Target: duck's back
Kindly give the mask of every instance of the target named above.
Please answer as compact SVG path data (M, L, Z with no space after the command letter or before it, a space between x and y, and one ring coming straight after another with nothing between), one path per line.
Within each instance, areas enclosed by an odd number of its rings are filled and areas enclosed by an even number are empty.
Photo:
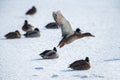
M4 36L8 39L20 38L21 36L18 34L14 32L11 32L7 34Z
M54 22L50 22L52 23L48 23L45 27L48 29L57 29L58 27L58 25Z
M28 31L25 35L25 37L40 37L40 32L34 31Z
M58 58L58 54L54 51L50 51L46 53L43 57L45 59L54 59Z
M40 56L43 56L47 53L51 51L52 50L45 50L44 52L40 53Z
M35 14L37 10L36 9L35 7L30 9L24 14L28 15L32 15Z
M79 60L77 61L76 61L71 64L70 65L69 67L76 70L86 70L90 68L90 65L87 61L83 60Z

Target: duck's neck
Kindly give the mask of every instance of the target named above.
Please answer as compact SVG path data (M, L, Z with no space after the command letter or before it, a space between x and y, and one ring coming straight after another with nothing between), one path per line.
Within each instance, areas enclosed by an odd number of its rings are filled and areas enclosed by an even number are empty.
M87 62L89 62L89 59L86 59Z
M85 61L89 62L89 58L87 57L86 56Z
M77 37L80 38L86 37L87 36L83 33L84 34L77 34Z
M28 23L27 19L26 21L25 19L25 25L29 24Z

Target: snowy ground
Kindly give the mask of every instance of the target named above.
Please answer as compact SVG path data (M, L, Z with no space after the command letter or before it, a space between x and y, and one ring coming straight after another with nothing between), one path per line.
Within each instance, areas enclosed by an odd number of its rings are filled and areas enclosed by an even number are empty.
M120 24L120 0L10 0L1 0L0 3L0 59L0 80L79 80L120 80ZM60 56L58 59L50 60L44 60L38 55L42 52L47 49L52 49L55 45L56 47L58 43L61 39L61 29L49 30L44 27L47 23L54 21L52 16L52 12L57 10L61 10L61 11L65 17L69 20L74 30L78 27L84 32L90 32L96 36L95 38L85 38L77 40L74 42L68 45L66 45L62 48L57 48ZM39 38L26 38L22 37L21 39L8 40L4 38L4 35L9 32L13 31L18 30L23 34L25 33L21 30L21 28L26 18L29 22L29 23L40 29L41 33L41 37ZM83 59L87 56L90 58L91 68L90 70L84 71L75 71L68 68L67 68L69 64L76 60ZM34 16L27 16L26 17L25 12L34 5L37 7L38 11Z

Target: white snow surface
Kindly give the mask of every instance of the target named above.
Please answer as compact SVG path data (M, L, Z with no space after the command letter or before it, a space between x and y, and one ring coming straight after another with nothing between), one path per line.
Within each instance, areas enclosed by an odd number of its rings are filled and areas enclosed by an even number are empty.
M0 80L120 80L120 0L1 0L0 3ZM61 10L62 13L65 17L71 24L74 30L79 27L82 31L83 32L89 32L95 35L94 39L93 37L84 38L77 40L70 44L66 45L62 48L57 48L59 56L59 59L44 60L38 55L45 50L52 49L57 46L62 37L61 36L61 30L59 29L46 29L44 26L50 22L53 22L54 20L52 16L52 12L57 10ZM23 36L19 39L5 39L4 35L12 31L19 30L22 35L26 32L23 32L21 28L24 22L24 20L28 20L30 24L31 24L40 29L41 36L38 38L26 38ZM86 57L87 55L90 59L91 66L90 70L79 71L68 69L69 64L70 64L76 60L83 59ZM35 15L31 16L27 16L26 17L25 12L29 9L34 5L37 9L37 13Z

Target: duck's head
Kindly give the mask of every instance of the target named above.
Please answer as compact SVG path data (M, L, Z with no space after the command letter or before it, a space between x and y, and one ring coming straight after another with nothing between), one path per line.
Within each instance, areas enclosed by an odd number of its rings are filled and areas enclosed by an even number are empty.
M25 24L28 24L28 22L29 21L25 20Z
M17 30L15 32L16 34L21 36L20 32Z
M89 62L89 57L87 57L86 56L85 61Z
M35 9L35 6L32 6L32 9Z
M56 46L55 48L54 46L53 51L57 51Z
M18 30L17 30L14 32L20 34Z
M33 30L39 32L39 30L40 29L36 28Z
M90 33L84 33L83 36L90 37L88 36L92 37L96 37Z
M74 32L80 32L81 31L80 28L76 28L76 31Z

